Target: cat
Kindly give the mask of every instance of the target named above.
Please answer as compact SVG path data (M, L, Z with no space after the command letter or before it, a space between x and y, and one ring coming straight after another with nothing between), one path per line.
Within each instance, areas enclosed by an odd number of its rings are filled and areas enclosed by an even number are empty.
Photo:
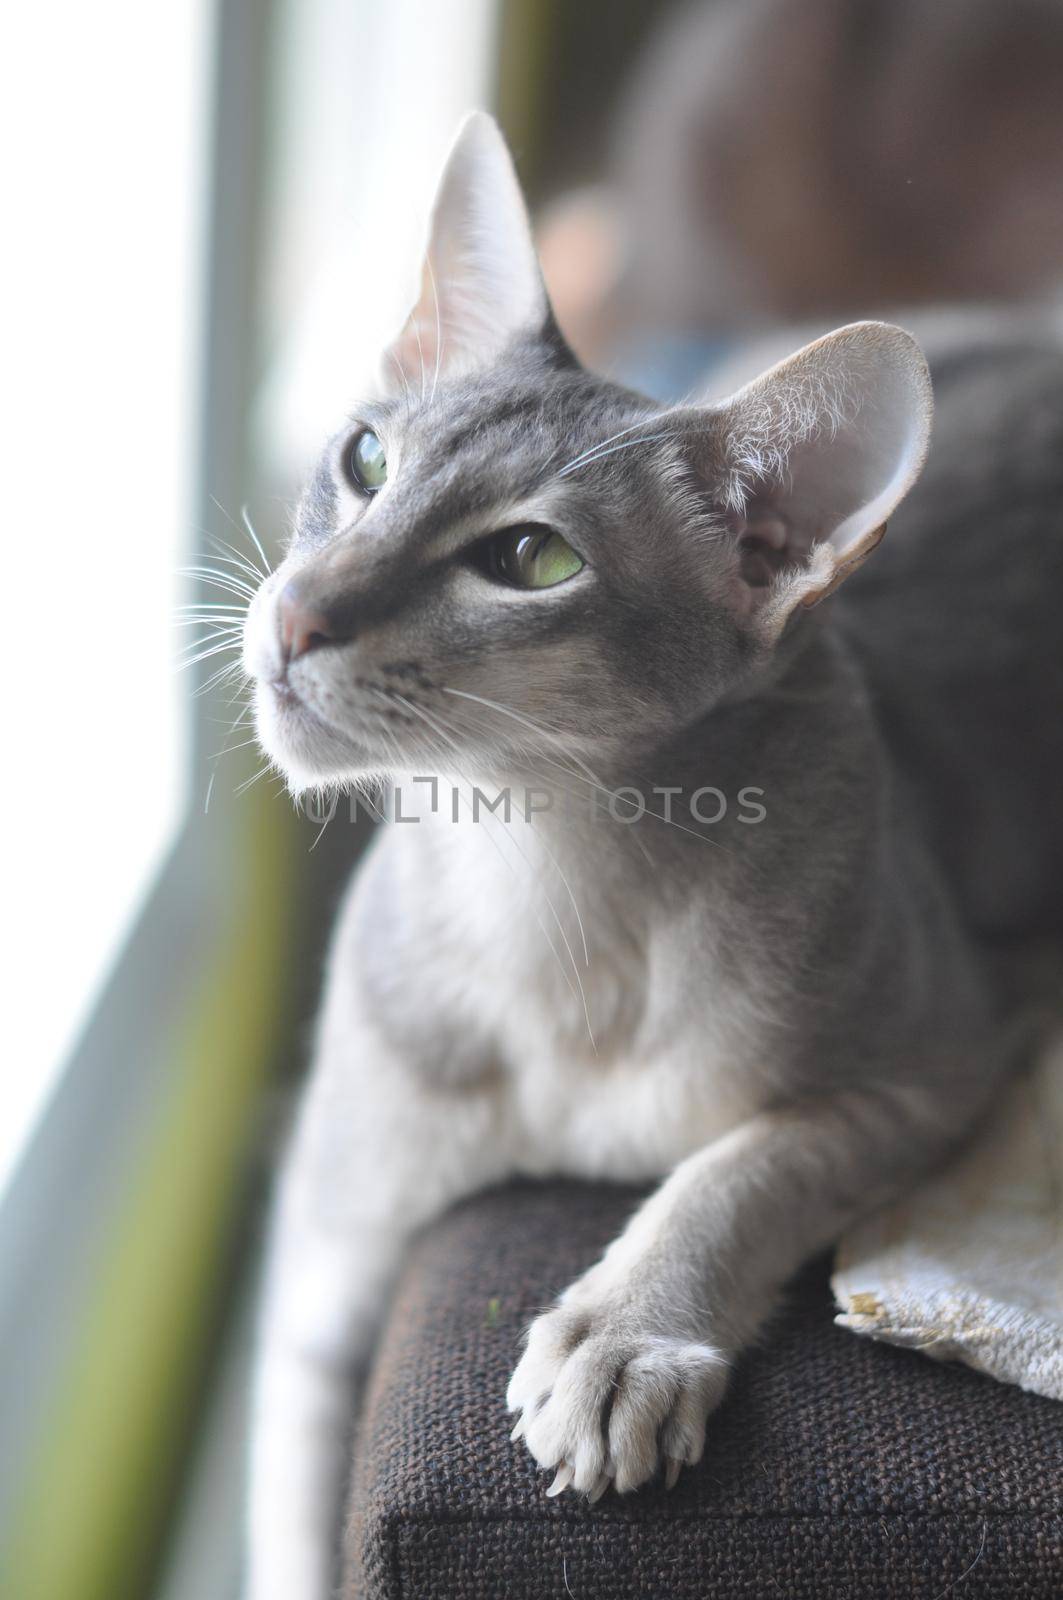
M296 794L392 779L409 822L381 828L346 897L332 943L311 1075L279 1182L262 1304L252 1429L248 1587L250 1600L318 1600L330 1591L353 1388L410 1235L463 1195L517 1173L663 1181L602 1258L533 1322L507 1391L517 1438L554 1477L547 1492L622 1493L696 1463L731 1369L799 1263L940 1160L969 1131L1017 1049L988 941L1063 922L1063 841L1057 812L1063 750L1059 711L1063 558L1043 512L1059 487L1063 366L1045 345L958 356L924 495L927 517L889 518L918 479L928 447L932 405L928 370L915 340L896 326L860 322L816 340L725 400L662 407L589 373L570 354L547 303L515 170L492 119L476 112L464 123L440 181L418 305L383 357L381 389L330 441L301 501L288 554L250 604L243 647L262 745Z

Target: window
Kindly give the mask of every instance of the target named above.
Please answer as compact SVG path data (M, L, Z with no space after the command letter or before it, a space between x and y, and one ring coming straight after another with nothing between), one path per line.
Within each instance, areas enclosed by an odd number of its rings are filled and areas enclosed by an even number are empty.
M20 791L16 818L3 832L5 902L21 968L5 999L5 1071L0 1080L0 1186L1 1191L176 830L187 799L186 691L174 674L173 626L179 566L192 543L205 148L209 137L209 0L148 8L128 0L104 0L93 7L17 7L5 14L0 134L8 165L4 365L12 400L5 451L5 656L10 674L4 733Z
M374 0L284 0L275 49L274 164L271 176L269 258L264 287L265 343L275 357L258 403L259 441L264 473L294 483L361 388L373 383L382 343L397 329L416 298L427 211L444 154L465 111L491 101L497 0L464 0L461 4L431 5L405 0L382 7Z

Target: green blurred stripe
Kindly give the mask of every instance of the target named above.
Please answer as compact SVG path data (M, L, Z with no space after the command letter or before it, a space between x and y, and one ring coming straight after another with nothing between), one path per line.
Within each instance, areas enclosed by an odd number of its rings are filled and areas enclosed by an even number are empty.
M256 1112L283 1002L283 936L288 859L278 807L259 797L242 831L245 891L230 913L214 965L203 974L161 1079L173 1085L131 1165L126 1197L101 1252L83 1322L70 1331L69 1354L25 1489L11 1544L0 1560L0 1595L15 1600L134 1600L143 1593L173 1495L215 1321L248 1169L249 1143L257 1126Z
M551 52L556 47L560 10L559 0L502 0L499 8L495 103L499 120L515 155L522 183L534 196L540 181L542 126L548 86Z

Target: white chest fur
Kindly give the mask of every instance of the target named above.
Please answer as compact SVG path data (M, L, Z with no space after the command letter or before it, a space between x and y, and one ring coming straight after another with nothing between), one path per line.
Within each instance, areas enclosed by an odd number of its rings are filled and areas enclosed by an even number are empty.
M433 879L433 898L449 929L446 959L454 962L453 985L499 1049L502 1126L517 1169L535 1173L567 1171L590 1177L652 1178L752 1114L761 1088L748 1068L752 1052L746 1019L718 966L704 916L687 911L664 917L602 871L553 850L538 834L483 820L447 829Z

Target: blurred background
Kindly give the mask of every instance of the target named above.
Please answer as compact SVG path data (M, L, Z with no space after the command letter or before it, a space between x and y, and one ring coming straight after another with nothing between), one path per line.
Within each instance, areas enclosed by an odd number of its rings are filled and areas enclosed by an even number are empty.
M0 1115L0 1594L23 1600L220 1600L237 1594L249 1308L268 1174L300 1071L332 909L365 835L341 816L327 828L294 810L256 755L224 630L262 561L282 545L301 475L354 396L372 382L377 353L412 301L424 218L438 168L462 112L481 104L499 115L535 213L546 273L563 329L587 361L662 398L680 395L782 323L813 333L858 316L1054 301L1063 268L1063 0L579 0L173 0L162 8L105 0L92 7L9 8L3 23L0 114L9 236L2 267L7 438L8 819L1 833L8 941ZM204 598L217 603L219 630L183 626L177 607Z

